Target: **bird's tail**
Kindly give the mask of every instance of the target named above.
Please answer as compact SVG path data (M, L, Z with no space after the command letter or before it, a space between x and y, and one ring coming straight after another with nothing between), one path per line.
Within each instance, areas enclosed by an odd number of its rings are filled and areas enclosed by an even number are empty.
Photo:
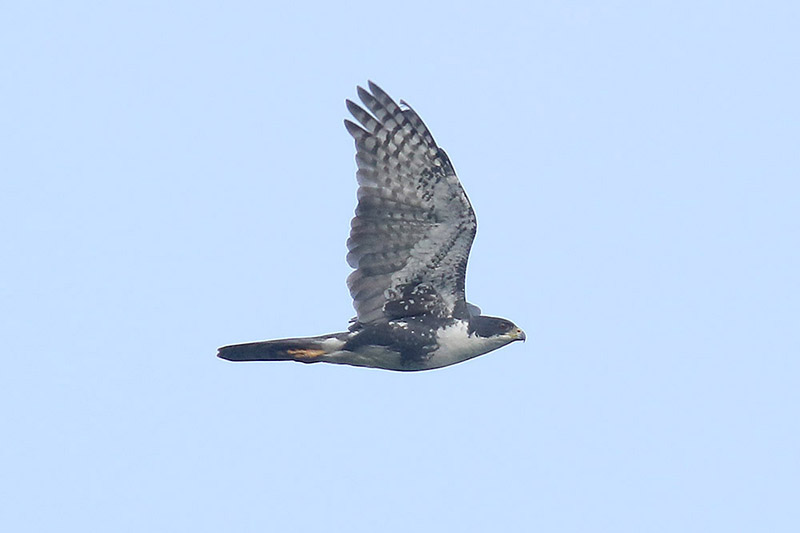
M338 351L343 347L348 333L344 332L313 337L285 339L247 343L224 346L218 349L218 357L231 361L298 361L308 363L324 360L325 355Z

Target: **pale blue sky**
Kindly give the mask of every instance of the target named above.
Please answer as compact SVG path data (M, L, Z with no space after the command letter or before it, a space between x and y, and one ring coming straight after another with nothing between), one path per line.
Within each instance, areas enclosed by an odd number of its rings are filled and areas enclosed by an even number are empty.
M5 355L0 410L4 436L0 442L0 519L4 531L220 532L635 531L800 531L800 246L800 77L800 9L796 2L499 2L490 7L412 1L331 3L207 2L6 2L0 11L2 80L0 326ZM216 347L225 343L341 331L353 313L346 285L345 241L355 202L354 147L343 126L345 103L368 78L414 106L450 155L477 212L480 226L469 268L468 297L488 314L506 316L527 330L528 340L450 369L411 374L324 365L228 363L215 358Z

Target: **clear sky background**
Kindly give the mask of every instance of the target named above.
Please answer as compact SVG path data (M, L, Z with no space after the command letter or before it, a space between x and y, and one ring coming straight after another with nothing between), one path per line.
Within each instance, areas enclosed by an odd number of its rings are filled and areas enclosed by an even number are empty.
M0 146L0 330L4 354L0 398L0 520L4 531L220 532L599 531L800 531L800 245L800 67L800 5L796 2L496 2L492 6L413 1L396 3L212 2L5 2L0 17L2 120ZM214 357L220 344L341 331L353 313L346 285L345 243L355 202L354 147L342 124L347 99L369 78L416 108L451 157L478 215L479 228L467 278L468 298L489 314L508 317L525 329L529 340L446 370L407 374L358 368L290 363L232 364Z

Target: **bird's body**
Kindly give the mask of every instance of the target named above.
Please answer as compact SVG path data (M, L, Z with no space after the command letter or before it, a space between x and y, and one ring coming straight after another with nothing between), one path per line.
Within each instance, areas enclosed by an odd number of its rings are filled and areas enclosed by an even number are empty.
M234 361L292 360L307 363L323 362L401 371L412 371L427 370L449 366L487 353L515 340L524 339L524 333L509 323L507 335L482 337L471 327L469 320L445 319L430 322L421 318L411 317L363 327L356 330L314 337L265 341L227 346L220 349L219 357ZM494 317L475 317L480 320Z
M359 185L357 206L348 243L348 263L356 269L347 279L357 315L348 331L315 337L275 340L225 346L219 349L219 357L233 361L291 360L307 363L322 362L405 371L427 370L452 365L489 352L516 340L525 340L525 333L508 320L481 315L478 308L465 301L465 281L467 260L477 226L474 212L447 156L438 146L418 115L401 101L402 108L376 85L370 82L370 92L358 87L359 96L372 114L349 100L346 106L361 125L345 120L347 129L356 141Z

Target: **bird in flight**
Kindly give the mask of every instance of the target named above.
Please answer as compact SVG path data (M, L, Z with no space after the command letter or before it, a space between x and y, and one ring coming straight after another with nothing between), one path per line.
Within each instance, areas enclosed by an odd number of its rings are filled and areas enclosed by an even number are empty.
M347 261L355 269L346 280L357 314L347 331L312 337L253 342L220 347L217 356L230 361L296 361L306 363L322 362L401 371L419 371L444 367L465 361L525 338L525 332L509 320L481 315L480 309L465 300L465 280L468 257L477 229L476 216L447 155L436 143L429 130L414 110L403 101L398 104L376 84L368 82L369 91L359 86L357 91L363 107L347 99L346 106L357 122L344 120L346 129L355 140L358 189L358 202L351 225Z

